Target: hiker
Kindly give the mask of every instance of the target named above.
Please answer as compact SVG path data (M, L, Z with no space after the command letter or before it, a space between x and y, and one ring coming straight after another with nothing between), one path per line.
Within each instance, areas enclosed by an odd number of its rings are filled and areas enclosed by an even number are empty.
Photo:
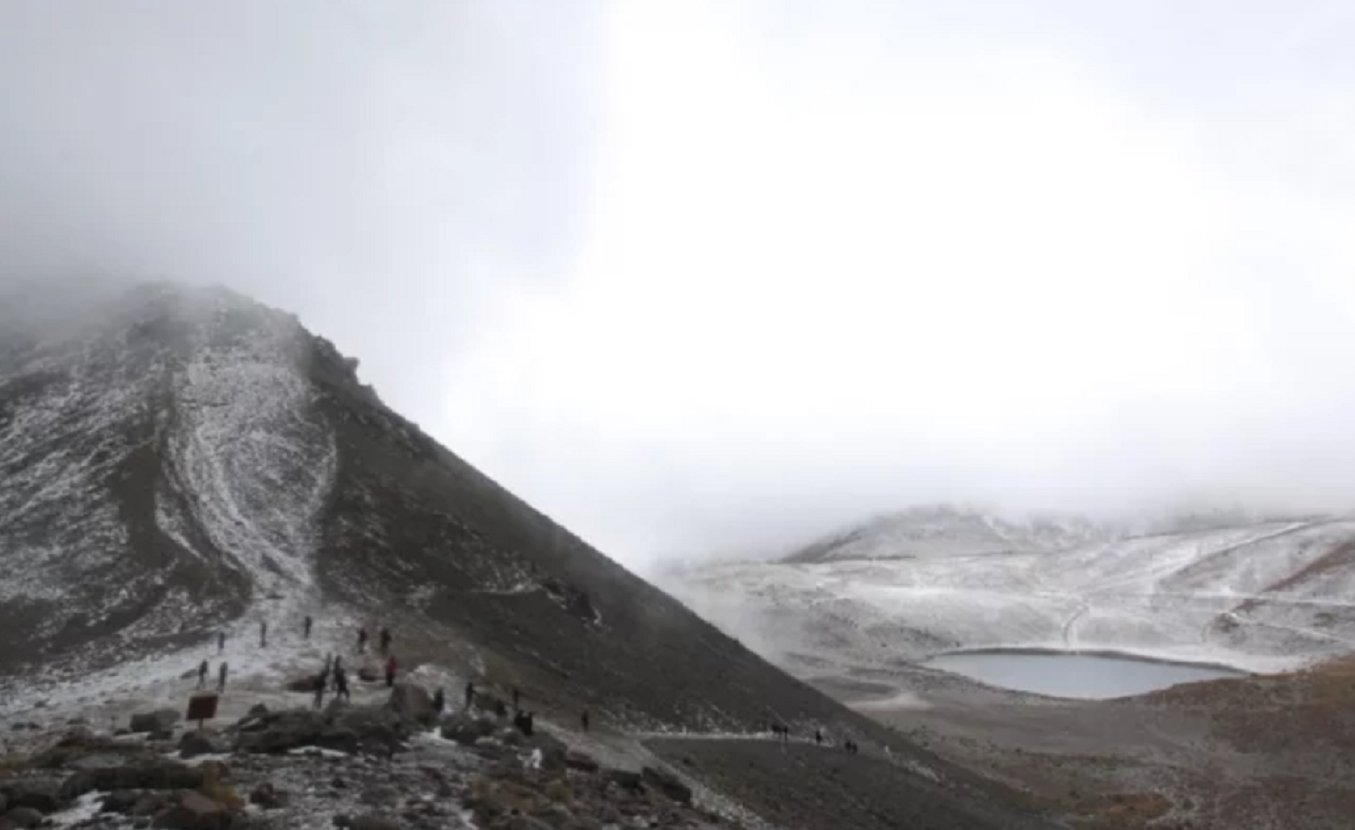
M222 653L224 650L224 646L226 638L226 635L224 631L220 631L218 634L218 654Z
M267 620L260 622L260 648L266 648L267 628Z
M336 686L338 676L343 672L342 655L336 655L331 670L331 674L335 679Z
M380 646L382 655L388 652L392 640L392 636L388 628L383 627L380 632Z
M495 700L494 710L496 717L503 718L507 716L508 712L507 707L502 700Z
M324 694L327 684L328 672L316 676L314 683L314 694L313 707L317 709L322 708Z
M580 720L582 731L585 733L589 732L590 726L590 715L588 709L585 708L581 713Z
M468 709L473 705L475 694L475 689L472 681L468 681L465 687L465 708Z
M530 711L524 713L524 719L526 730L525 732L526 736L531 737L534 730L534 713Z
M436 691L433 697L432 702L433 707L437 716L441 716L445 707L445 695L443 690L440 686Z
M311 633L313 622L311 615L305 615L303 624L304 632L304 638L309 639Z
M386 683L387 687L393 687L397 668L397 663L395 658L392 654L387 660L385 669Z
M336 670L334 675L335 689L335 699L342 698L347 701L351 701L351 697L348 685L346 673L340 668Z
M815 741L817 745L822 745L823 741L823 737L821 729L816 728L815 733Z
M512 699L512 704L514 711L520 710L520 692L517 687L513 687L511 691Z
M327 652L325 660L324 668L321 675L327 678L331 674L333 666L333 655Z
M209 662L205 658L201 663L198 670L198 684L197 688L201 689L205 687L206 683L206 679L209 671Z
M227 662L223 661L220 665L218 675L219 673L218 692L224 691L226 685L228 670Z
M358 634L358 652L360 653L364 652L366 643L368 638L368 635L365 627L360 627Z

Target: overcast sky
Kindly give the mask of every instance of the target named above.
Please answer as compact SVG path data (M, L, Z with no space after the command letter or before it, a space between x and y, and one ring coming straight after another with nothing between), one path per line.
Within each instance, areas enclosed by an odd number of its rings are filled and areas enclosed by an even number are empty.
M292 311L355 357L384 398L444 443L621 561L643 572L659 557L741 552L791 543L879 510L938 500L982 501L1008 508L1110 511L1203 498L1297 507L1355 506L1355 5L1248 0L831 2L477 2L8 0L0 5L0 268L10 275L110 273L227 283Z

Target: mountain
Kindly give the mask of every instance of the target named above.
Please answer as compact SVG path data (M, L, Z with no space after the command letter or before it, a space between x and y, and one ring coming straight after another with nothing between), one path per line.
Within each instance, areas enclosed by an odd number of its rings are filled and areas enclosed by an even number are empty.
M998 525L1016 550L976 556L865 558L845 554L873 550L900 550L898 524L876 524L882 539L863 535L817 555L778 562L717 564L672 575L664 587L705 616L799 677L818 678L886 668L951 650L981 648L1041 648L1121 651L1152 657L1213 662L1265 671L1349 653L1355 630L1355 520L1329 517L1252 522L1230 527L1107 539L1069 547L1043 546ZM964 536L956 531L943 537L949 545ZM966 516L960 530L975 527Z
M259 695L283 693L285 681L315 670L326 653L354 654L357 627L390 627L403 673L454 689L467 679L502 695L516 686L543 716L571 725L582 706L591 708L597 723L624 736L651 732L747 735L777 719L801 734L816 727L890 754L884 779L892 796L908 801L913 828L1044 827L1008 791L938 758L783 673L661 591L634 576L467 464L389 408L357 376L357 363L286 315L225 289L148 284L131 287L29 287L0 297L0 700L0 719L112 716L148 702L177 705L197 661L217 655L216 634L224 631L233 690L223 705L243 711ZM300 637L302 616L316 618L316 637ZM859 827L885 826L881 818L863 814Z
M975 508L949 505L925 505L883 515L826 536L784 557L787 562L825 562L850 559L881 559L1046 551L1066 549L1093 542L1115 539L1130 534L1127 526L1093 521L1079 516L1045 516L1022 520L1007 519Z

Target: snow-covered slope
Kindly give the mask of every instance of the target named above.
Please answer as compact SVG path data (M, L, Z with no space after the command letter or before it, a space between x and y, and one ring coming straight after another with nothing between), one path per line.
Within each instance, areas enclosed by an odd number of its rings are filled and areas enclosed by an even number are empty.
M859 559L882 559L1048 551L1065 549L1089 543L1119 538L1128 534L1128 528L1121 525L1095 522L1080 516L1050 516L1019 520L1006 518L974 508L948 505L929 505L916 507L877 517L867 522L830 535L791 554L785 561L806 563Z
M1323 656L1355 652L1355 520L1324 519L1264 522L1231 528L1117 539L1056 551L927 558L724 564L672 575L664 586L694 609L780 664L804 676L828 670L886 666L953 649L1004 647L1103 649L1168 658L1211 661L1252 669L1285 667Z

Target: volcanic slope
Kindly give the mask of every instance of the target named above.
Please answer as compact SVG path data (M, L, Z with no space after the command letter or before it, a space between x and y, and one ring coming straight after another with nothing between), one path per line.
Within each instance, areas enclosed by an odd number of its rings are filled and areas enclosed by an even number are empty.
M198 660L216 653L216 632L225 631L233 688L279 690L283 681L316 670L327 651L351 654L358 625L391 627L402 671L448 685L468 679L499 692L516 685L544 716L592 709L601 728L632 732L748 734L777 719L801 734L820 726L837 740L852 738L877 755L888 747L897 776L886 789L917 804L915 828L1043 827L1004 790L927 752L784 674L658 590L635 577L450 453L388 408L357 378L355 362L287 316L225 289L151 285L70 295L35 287L0 300L0 688L0 718L73 715L122 702L173 701ZM303 641L298 632L303 614L318 619L316 636Z

